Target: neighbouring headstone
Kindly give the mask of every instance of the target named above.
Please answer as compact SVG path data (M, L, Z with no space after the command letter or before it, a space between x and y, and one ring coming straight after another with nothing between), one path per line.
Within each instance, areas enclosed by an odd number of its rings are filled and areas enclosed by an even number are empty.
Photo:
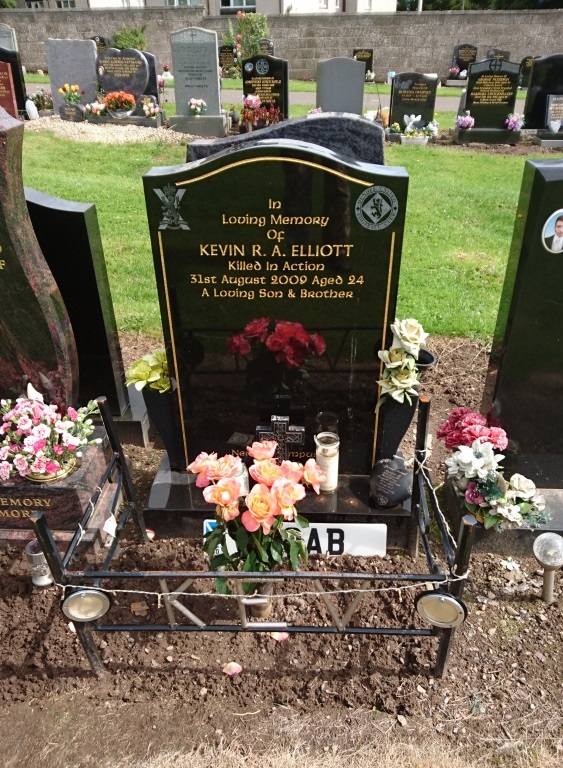
M172 68L174 75L175 98L177 114L170 118L170 125L172 129L203 136L225 136L227 131L226 115L221 111L219 69L217 59L217 32L194 27L188 27L171 34ZM190 115L189 103L192 98L205 100L207 107L206 113L200 116Z
M15 29L4 23L0 23L0 48L3 48L7 50L17 51L18 48Z
M355 115L337 115L330 113L315 113L304 117L291 119L265 128L257 132L247 133L218 140L192 140L187 147L187 162L201 159L225 150L232 151L266 139L290 139L315 144L338 153L351 160L384 165L384 130L374 122Z
M490 48L487 52L486 58L488 59L507 60L507 62L510 58L510 51L502 49L494 48Z
M0 306L0 361L0 396L20 396L27 377L39 391L45 391L45 381L50 382L53 388L67 403L76 403L78 367L75 344L68 316L59 291L42 254L27 211L22 182L22 151L24 124L0 109L0 283L2 287Z
M230 45L223 45L218 47L218 60L220 69L223 76L225 76L236 64L236 48Z
M0 48L0 63L4 63L10 69L10 77L6 77L4 82L6 86L11 76L11 83L17 106L17 111L20 116L25 115L26 88L25 87L24 76L20 56L17 50L11 50Z
M0 61L0 105L7 113L16 118L18 117L18 109L11 67L7 62Z
M285 140L273 140L180 167L153 169L143 178L165 337L180 407L177 424L184 443L186 463L202 450L226 452L235 432L252 436L278 391L291 396L292 406L305 406L305 446L290 457L297 460L314 453L312 429L316 412L326 409L340 416L340 471L344 474L368 473L374 461L379 417L373 413L380 367L376 352L387 344L389 318L394 317L407 189L407 173L401 168L359 164L316 146ZM307 379L301 358L291 372L276 361L264 345L257 361L253 363L236 344L241 332L250 322L259 326L263 318L301 324L309 334L317 333L317 354L310 356Z
M365 64L365 72L373 72L373 49L361 48L353 49L353 58L358 61L363 61Z
M458 68L459 72L467 71L470 64L474 63L477 59L477 46L467 43L463 43L454 47L452 62L452 67Z
M563 147L563 94L559 95L552 94L548 96L545 123L545 129L537 131L535 136L531 137L533 142L542 146L554 148L559 148Z
M269 56L275 56L275 46L274 41L270 38L260 38L258 41L259 49L260 53L265 54Z
M454 139L459 143L481 142L488 143L516 143L519 139L519 132L508 130L505 125L508 115L514 113L518 88L520 68L518 64L501 59L487 59L469 66L467 89L463 111L469 111L475 122L475 127L469 130L453 130Z
M45 41L45 52L51 87L54 112L58 113L59 109L65 102L64 97L57 90L66 84L76 85L85 92L82 100L83 104L93 102L97 99L98 85L98 79L96 71L96 43L92 40L77 40L55 39L50 38Z
M535 57L530 56L526 56L521 60L520 67L520 82L519 84L521 88L528 88L529 84L531 71L532 67L532 63Z
M147 86L149 82L149 65L145 56L141 51L131 48L126 49L106 48L98 53L96 64L96 68L100 90L105 94L116 91L122 91L134 95L137 104L143 94L147 93ZM156 68L155 70L153 87L154 91L156 80Z
M556 54L551 56L536 58L533 61L524 109L525 127L529 129L544 129L546 124L546 114L549 95L563 95L563 54Z
M111 41L109 37L97 35L89 38L95 42L96 46L97 52L99 52L111 46Z
M124 381L124 371L112 300L95 205L64 200L25 187L24 192L30 219L44 257L60 291L73 329L78 354L79 372L79 385L78 400L83 405L101 395L106 396L113 415L120 416L127 410L128 402ZM77 290L77 275L79 275L80 290Z
M281 118L287 119L289 115L289 89L288 62L283 59L260 54L242 62L242 69L243 89L244 97L255 93L260 99L261 105L266 107L273 106L279 109Z
M156 104L160 104L160 93L158 85L158 78L156 64L156 57L154 54L144 51L143 54L147 62L148 72L148 77L147 84L144 91L143 96L148 96L154 98Z
M515 447L514 451L507 450L503 465L507 477L516 471L532 479L546 497L547 509L554 517L548 525L554 525L559 519L559 529L563 528L563 399L561 395L563 384L563 346L561 339L563 263L563 167L560 159L544 161L526 161L513 237L493 343L483 403L485 413L488 409L504 429Z
M343 57L338 57L317 62L317 79L316 106L321 108L325 111L340 112L347 112L361 115L363 111L363 103L365 76L365 66L362 62Z
M404 116L420 115L420 128L429 124L434 118L438 78L414 72L406 72L395 75L392 86L389 124L398 123L403 130L406 125Z

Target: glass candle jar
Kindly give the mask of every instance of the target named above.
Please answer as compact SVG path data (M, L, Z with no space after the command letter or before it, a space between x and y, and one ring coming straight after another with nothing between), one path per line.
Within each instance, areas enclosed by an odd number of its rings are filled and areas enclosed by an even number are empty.
M331 432L322 432L314 436L316 447L316 462L326 475L326 480L320 483L320 491L327 493L332 493L337 490L338 484L339 452L339 436Z

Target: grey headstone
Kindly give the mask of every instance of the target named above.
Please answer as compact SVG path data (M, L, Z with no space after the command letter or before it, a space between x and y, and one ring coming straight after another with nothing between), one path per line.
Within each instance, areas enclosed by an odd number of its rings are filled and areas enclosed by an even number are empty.
M16 35L15 30L11 27L5 24L0 23L0 47L8 50L17 51L18 49Z
M55 113L65 103L64 99L57 89L66 84L77 84L85 93L81 100L83 104L95 101L97 97L98 87L98 81L96 71L96 43L92 40L77 40L55 39L49 38L44 42L47 65L50 79Z
M217 116L221 115L219 70L217 58L217 33L195 27L188 27L170 35L172 57L172 70L174 74L174 86L177 115L189 115L188 103L191 98L203 99L207 105L207 116Z
M99 87L105 94L115 91L124 91L133 95L136 101L145 93L149 79L149 65L144 54L137 50L132 48L121 50L114 48L107 48L98 53L96 66L98 77Z
M346 158L378 165L384 165L384 134L380 126L362 117L348 114L321 113L285 121L257 131L215 141L203 140L194 140L188 144L187 155L187 162L201 159L224 150L231 151L254 144L264 139L291 139L314 144L339 153Z
M365 72L365 66L364 62L342 57L318 61L317 66L317 81L316 106L321 108L325 111L338 112L346 112L361 115L363 110L363 103Z

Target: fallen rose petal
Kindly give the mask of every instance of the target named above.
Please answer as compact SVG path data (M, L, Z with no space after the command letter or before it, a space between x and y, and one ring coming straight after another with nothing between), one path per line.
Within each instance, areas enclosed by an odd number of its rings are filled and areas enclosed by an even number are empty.
M140 601L138 602L133 602L130 607L131 612L135 615L145 615L149 612L149 607L146 601Z
M235 662L229 662L224 666L222 672L230 676L238 675L242 670L242 666Z
M151 542L155 537L155 531L149 528L146 528L147 537Z
M288 639L289 637L289 633L285 632L273 632L269 634L272 638L278 642L282 642Z
M68 632L69 632L73 634L76 634L76 629L72 621L67 624Z

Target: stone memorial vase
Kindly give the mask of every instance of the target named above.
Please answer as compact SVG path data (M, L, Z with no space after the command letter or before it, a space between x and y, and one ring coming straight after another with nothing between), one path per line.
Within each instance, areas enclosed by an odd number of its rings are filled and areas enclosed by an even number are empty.
M184 454L181 436L177 430L174 412L174 394L170 391L162 393L156 390L144 387L142 391L143 397L150 420L162 439L167 453L171 470L179 471L185 469Z
M400 134L400 140L402 145L426 145L428 142L428 136L407 136Z
M78 463L75 458L71 458L62 464L61 468L56 472L51 474L35 473L31 472L26 475L24 479L37 483L49 483L59 481L66 477L78 468Z
M122 109L108 110L108 114L112 117L116 119L121 119L129 117L133 113L134 109Z

